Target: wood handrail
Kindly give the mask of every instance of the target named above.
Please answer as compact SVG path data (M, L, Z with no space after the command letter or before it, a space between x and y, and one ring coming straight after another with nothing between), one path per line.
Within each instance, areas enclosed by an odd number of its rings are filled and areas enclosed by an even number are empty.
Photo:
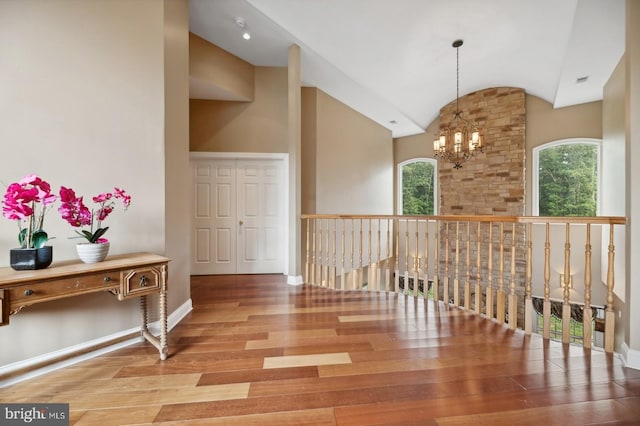
M581 217L568 216L562 217L534 216L504 216L482 215L363 215L341 214L302 214L300 219L357 219L370 220L374 219L409 220L418 220L462 222L507 223L537 223L564 224L568 223L573 224L603 224L622 225L626 224L626 217L622 216L603 216Z

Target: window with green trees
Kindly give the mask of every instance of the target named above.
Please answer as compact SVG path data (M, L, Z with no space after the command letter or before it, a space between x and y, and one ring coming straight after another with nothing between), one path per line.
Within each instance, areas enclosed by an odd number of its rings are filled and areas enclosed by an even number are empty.
M582 140L576 140L562 141L550 143L534 149L534 209L533 213L542 216L596 216L598 212L598 204L600 141ZM535 210L537 200L537 213Z
M399 187L401 195L401 208L402 214L409 215L431 215L435 214L436 161L431 159L419 159L405 162L399 165L400 169L399 178Z

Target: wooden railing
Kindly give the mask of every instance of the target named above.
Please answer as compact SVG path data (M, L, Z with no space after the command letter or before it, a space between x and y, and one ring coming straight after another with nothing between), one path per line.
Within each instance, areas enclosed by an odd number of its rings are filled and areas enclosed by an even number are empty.
M614 348L614 270L616 266L614 236L616 225L625 225L624 217L595 217L585 218L563 217L463 216L320 215L302 215L303 246L305 251L304 279L306 283L338 290L355 289L394 292L441 301L489 318L512 329L521 328L529 335L536 327L532 297L542 298L542 335L549 339L552 318L551 303L562 303L562 323L562 342L569 343L572 308L580 307L583 326L583 346L592 347L594 325L593 306L604 306L604 318L598 318L599 323L604 322L604 350L611 353ZM571 250L574 245L584 244L584 250ZM552 280L557 274L559 286L552 286Z

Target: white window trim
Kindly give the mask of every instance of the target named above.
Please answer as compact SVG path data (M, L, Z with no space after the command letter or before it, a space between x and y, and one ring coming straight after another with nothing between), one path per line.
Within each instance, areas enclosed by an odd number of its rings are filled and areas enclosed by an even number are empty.
M396 210L399 216L403 214L403 183L402 170L404 166L414 163L424 162L432 164L434 169L434 189L433 200L434 210L433 214L438 215L438 162L436 159L425 157L420 157L418 158L413 158L402 162L397 165L397 203Z
M547 148L551 148L562 145L583 144L597 146L597 192L596 215L599 215L601 211L601 192L602 170L602 140L593 138L572 138L553 141L533 148L532 155L532 196L531 200L532 204L532 216L539 216L539 153Z

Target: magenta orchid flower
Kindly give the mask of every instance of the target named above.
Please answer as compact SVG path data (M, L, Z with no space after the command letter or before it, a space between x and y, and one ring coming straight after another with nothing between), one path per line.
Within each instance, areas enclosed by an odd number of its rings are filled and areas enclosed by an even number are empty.
M83 202L83 197L77 197L73 189L62 186L60 192L61 205L58 210L64 220L65 220L73 227L80 228L78 227L89 226L89 230L84 229L76 232L91 243L105 243L109 241L102 237L110 227L102 227L102 222L114 211L116 204L115 199L121 199L125 211L131 203L131 198L123 189L115 188L113 193L108 192L92 197L92 201L99 205L95 210L90 210Z
M2 202L3 206L2 208L3 216L8 219L18 221L19 232L18 237L19 242L22 248L41 248L48 240L48 235L43 229L43 224L47 207L51 206L57 200L57 196L51 192L51 188L50 184L34 174L28 174L19 181L12 183L8 186Z

